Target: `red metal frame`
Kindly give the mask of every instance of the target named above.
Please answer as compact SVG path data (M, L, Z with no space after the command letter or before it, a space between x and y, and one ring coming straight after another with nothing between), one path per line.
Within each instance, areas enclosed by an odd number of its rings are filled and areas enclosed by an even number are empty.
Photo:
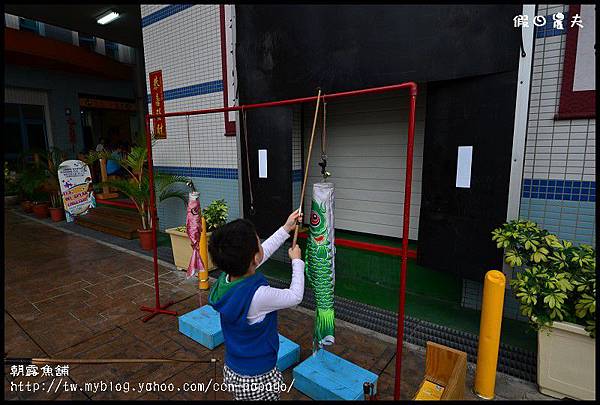
M148 158L148 165L150 189L150 209L152 221L152 235L153 257L155 292L155 306L154 308L143 306L139 308L143 311L150 312L152 313L141 320L145 322L152 318L159 313L177 316L177 311L170 311L165 309L173 304L173 301L161 306L160 301L159 289L158 272L157 242L156 233L156 225L157 219L153 176L152 151L152 147L150 127L150 120L146 114L146 138Z
M399 84L337 93L322 95L322 100L327 101L345 97L380 93L409 88L410 100L407 151L407 165L405 181L405 191L403 215L402 252L399 299L397 330L397 344L395 378L394 398L399 401L400 395L401 364L403 343L406 273L408 257L408 235L410 219L410 208L412 175L415 119L417 90L417 84L413 82L408 82ZM152 233L156 299L156 308L141 307L142 310L153 313L144 319L144 322L160 312L176 316L176 312L163 310L173 303L161 306L159 299L158 268L157 256L156 227L157 218L154 191L150 123L150 119L238 111L313 102L317 102L317 96L308 97L245 105L228 107L185 111L157 114L147 114L145 118L146 122L146 133L148 153L148 162L151 198L150 205L150 210L152 217Z
M385 254L387 255L401 257L402 255L402 249L394 247L363 242L348 239L340 238L335 238L335 245L353 248L359 250L368 251ZM417 255L417 250L408 249L408 258L412 259L416 259ZM303 232L298 233L298 238L305 239L308 237L307 233Z

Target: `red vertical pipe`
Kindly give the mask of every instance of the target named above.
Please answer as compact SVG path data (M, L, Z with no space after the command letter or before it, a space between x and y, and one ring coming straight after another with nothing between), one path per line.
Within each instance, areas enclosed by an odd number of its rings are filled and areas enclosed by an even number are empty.
M157 249L156 226L156 220L155 197L153 175L153 168L152 147L150 127L150 120L148 116L146 116L146 139L148 155L149 186L150 188L150 205L149 209L151 214L152 230L153 258L156 301L156 310L160 309L159 283L158 278L158 266Z
M402 248L400 291L398 317L397 322L397 340L394 397L395 401L400 399L401 374L404 325L404 311L405 303L406 275L408 256L408 246L409 232L411 191L413 160L414 132L416 107L417 85L413 83L410 89L410 106L408 132L407 153L407 159L405 183Z

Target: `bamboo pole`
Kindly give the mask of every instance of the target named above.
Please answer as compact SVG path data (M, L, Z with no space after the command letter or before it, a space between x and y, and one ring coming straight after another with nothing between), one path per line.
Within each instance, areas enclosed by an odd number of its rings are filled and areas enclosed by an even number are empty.
M302 214L302 211L305 189L308 175L310 160L312 152L313 141L315 132L318 115L319 108L321 97L321 89L319 89L318 92L315 112L314 116L313 123L306 164L304 174L302 189L300 199L300 205L298 210L299 214ZM296 246L299 229L299 223L296 223L293 240L292 247L293 248Z
M63 359L41 358L4 358L4 364L31 364L35 365L54 364L100 364L123 363L165 363L178 362L201 363L215 363L220 360L213 358L209 360L185 359L161 359L157 358L139 359L114 359L116 358L108 359Z

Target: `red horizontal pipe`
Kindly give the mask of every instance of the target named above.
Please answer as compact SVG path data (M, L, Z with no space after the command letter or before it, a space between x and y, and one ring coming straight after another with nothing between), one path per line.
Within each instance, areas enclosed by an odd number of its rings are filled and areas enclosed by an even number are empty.
M227 107L196 110L174 112L159 114L148 114L146 118L155 119L153 118L182 116L197 115L213 113L236 111L281 106L304 103L317 101L317 96L308 97L300 98L277 101L261 103ZM326 101L344 97L382 93L395 90L409 88L411 96L417 94L417 85L413 81L399 84L358 90L336 93L328 94L321 96L322 101Z
M387 255L401 257L402 255L402 249L383 245L379 245L365 242L361 242L352 240L340 238L336 238L335 241L336 246L341 246L353 248L358 250L369 251L385 254ZM411 259L416 259L417 254L416 250L409 249L407 257ZM299 238L305 239L309 236L303 232L298 235Z

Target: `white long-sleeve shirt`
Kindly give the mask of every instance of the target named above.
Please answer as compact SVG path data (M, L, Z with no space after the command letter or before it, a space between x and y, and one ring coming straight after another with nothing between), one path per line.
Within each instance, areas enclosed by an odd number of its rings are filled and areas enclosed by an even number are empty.
M274 311L299 305L303 298L304 288L304 262L300 259L292 259L292 280L288 289L280 289L267 286L260 286L256 291L250 305L247 316L248 322L250 324L261 322L267 314ZM291 235L281 226L275 233L262 243L263 253L263 259L257 268L265 262L285 241ZM229 283L229 275L225 280Z

